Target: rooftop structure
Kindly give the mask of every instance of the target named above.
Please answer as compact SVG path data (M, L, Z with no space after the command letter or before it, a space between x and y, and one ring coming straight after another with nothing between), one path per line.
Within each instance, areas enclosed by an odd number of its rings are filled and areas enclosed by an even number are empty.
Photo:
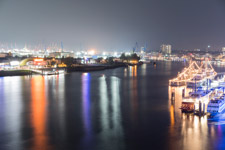
M177 74L179 75L175 78L169 81L169 84L175 86L186 85L187 83L191 84L189 83L195 84L197 82L201 82L206 80L207 79L211 79L215 77L216 75L217 74L212 66L209 61L203 61L201 65L200 66L194 61L192 62L191 62L188 68L184 68L182 72Z

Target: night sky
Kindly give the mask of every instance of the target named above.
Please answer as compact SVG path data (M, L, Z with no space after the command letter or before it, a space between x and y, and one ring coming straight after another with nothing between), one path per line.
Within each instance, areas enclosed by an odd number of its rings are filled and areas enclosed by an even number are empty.
M225 0L0 0L0 42L8 42L17 43L17 45L22 46L26 43L32 44L58 42L63 42L65 48L75 50L82 48L88 49L92 48L100 50L131 50L137 40L140 47L146 43L149 50L157 50L163 43L172 45L173 49L185 49L204 48L210 44L213 48L218 49L225 45Z

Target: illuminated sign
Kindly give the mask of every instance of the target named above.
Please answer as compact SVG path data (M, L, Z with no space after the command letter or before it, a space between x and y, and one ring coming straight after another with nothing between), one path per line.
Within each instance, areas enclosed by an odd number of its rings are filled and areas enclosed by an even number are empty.
M43 64L44 60L45 59L40 58L36 58L35 60L34 58L34 65L45 65Z
M36 62L42 62L44 60L42 59L38 58L33 60Z

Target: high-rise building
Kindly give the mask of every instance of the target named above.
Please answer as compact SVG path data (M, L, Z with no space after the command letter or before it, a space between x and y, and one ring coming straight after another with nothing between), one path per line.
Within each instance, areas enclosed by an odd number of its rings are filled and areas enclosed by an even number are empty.
M162 44L160 48L162 53L165 54L171 54L172 49L171 51L171 45L169 45L163 44L163 46Z
M222 47L222 52L225 56L225 47Z

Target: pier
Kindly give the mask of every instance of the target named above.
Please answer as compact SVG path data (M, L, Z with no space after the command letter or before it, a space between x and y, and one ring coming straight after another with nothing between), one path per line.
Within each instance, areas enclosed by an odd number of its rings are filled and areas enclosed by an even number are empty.
M183 69L183 70L180 74L179 72L177 77L169 81L170 88L174 89L175 88L179 88L180 86L181 104L182 102L181 107L182 112L187 113L193 113L196 115L202 116L207 114L208 110L207 111L209 102L225 100L224 99L224 92L225 86L224 73L217 73L212 66L209 61L203 61L200 66L199 66L195 61L190 63L189 67ZM171 101L172 101L176 100L174 95L176 95L175 90L171 90ZM187 89L189 89L189 93L186 93Z
M194 61L190 63L190 65L186 68L184 68L182 72L178 74L176 78L169 80L169 85L172 86L185 86L183 85L194 86L196 84L198 84L204 82L208 82L207 79L212 80L217 74L213 67L212 66L209 61L203 61L201 65L200 66Z
M52 69L31 69L29 70L37 74L44 75L54 75L61 74L65 72L64 69L54 69L50 68Z

